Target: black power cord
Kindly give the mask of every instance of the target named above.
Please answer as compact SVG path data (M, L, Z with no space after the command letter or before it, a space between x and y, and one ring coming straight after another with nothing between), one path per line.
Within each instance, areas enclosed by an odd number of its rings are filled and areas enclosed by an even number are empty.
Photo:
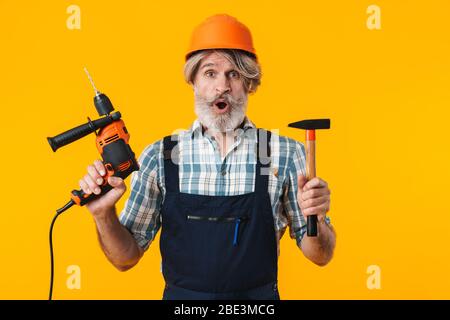
M50 279L49 300L52 300L53 287L54 277L54 262L53 243L52 238L54 225L59 215L68 209L76 203L71 199L70 201L61 208L57 210L55 215L52 220L50 227L49 235L50 255L51 264Z

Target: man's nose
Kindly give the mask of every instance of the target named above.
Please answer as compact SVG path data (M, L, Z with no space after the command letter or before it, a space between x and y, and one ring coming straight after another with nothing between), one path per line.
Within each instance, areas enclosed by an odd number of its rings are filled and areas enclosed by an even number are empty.
M221 95L225 93L229 93L231 90L229 79L225 76L227 75L222 75L217 78L216 89L216 93L219 95Z

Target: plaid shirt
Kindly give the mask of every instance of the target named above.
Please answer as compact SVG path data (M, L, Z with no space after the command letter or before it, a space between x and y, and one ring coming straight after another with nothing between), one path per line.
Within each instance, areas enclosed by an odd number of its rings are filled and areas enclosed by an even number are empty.
M180 192L192 194L220 196L231 196L253 192L255 183L256 155L256 142L257 138L254 124L246 118L243 124L243 130L238 130L234 143L224 158L222 158L218 144L211 136L204 134L200 123L197 119L190 129L179 133L178 137L179 159L179 170ZM279 241L289 225L291 239L295 237L298 247L306 231L306 222L297 201L297 176L301 174L305 175L305 152L303 144L292 139L272 133L270 144L271 152L271 163L269 171L268 190L270 195L279 254ZM140 170L133 173L131 180L131 193L119 217L120 221L131 233L141 248L147 250L161 226L161 209L165 194L164 177L164 168L163 141L162 139L146 147L139 158Z

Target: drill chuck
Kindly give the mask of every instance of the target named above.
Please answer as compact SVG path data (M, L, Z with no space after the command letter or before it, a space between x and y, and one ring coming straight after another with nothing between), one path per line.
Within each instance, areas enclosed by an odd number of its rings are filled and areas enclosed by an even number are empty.
M114 109L114 108L110 100L105 94L99 92L95 95L94 100L94 104L96 108L99 115L100 116L107 115L111 113Z

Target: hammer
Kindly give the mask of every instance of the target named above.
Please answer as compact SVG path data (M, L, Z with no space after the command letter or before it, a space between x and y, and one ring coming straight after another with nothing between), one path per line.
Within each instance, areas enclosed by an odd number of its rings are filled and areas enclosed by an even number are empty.
M287 126L306 130L306 177L308 181L316 176L315 151L316 152L315 134L315 130L322 129L330 129L330 119L309 119L291 123ZM317 215L311 215L307 217L307 235L313 237L317 236Z

